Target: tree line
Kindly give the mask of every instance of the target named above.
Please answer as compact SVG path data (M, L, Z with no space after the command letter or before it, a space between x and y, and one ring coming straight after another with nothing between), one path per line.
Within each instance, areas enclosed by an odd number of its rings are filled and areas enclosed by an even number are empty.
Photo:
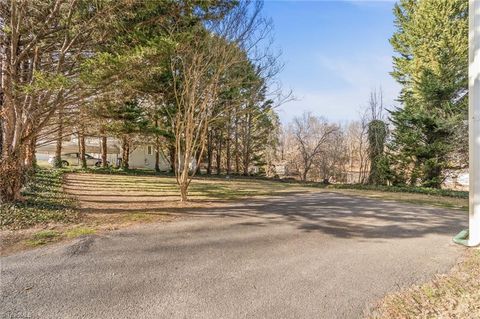
M386 137L385 110L382 89L372 91L367 105L361 109L357 120L340 123L331 122L325 118L308 112L296 117L291 121L282 126L276 155L277 163L286 166L285 176L295 177L305 182L310 181L329 183L376 183L375 167L379 157L384 154L384 145ZM382 135L378 126L385 129Z
M337 180L346 181L340 177L347 172L346 163L356 161L360 177L356 182L386 185L404 185L440 188L449 174L468 167L468 0L401 0L394 6L395 24L396 30L390 40L394 51L392 76L400 84L399 107L384 109L380 94L373 92L370 101L367 121L363 116L356 138L349 137L347 128L310 115L295 119L287 129L291 164L302 179L327 180L328 176L333 176ZM346 140L357 140L355 156L350 152ZM362 171L368 166L367 173Z
M278 119L274 109L274 99L278 94L274 79L280 68L277 55L271 48L271 22L261 15L262 3L253 1L215 0L150 1L132 0L77 0L25 1L11 0L0 3L1 82L0 103L0 202L22 201L21 190L35 166L35 149L43 143L56 142L55 166L62 165L62 140L73 133L79 138L81 162L86 166L85 139L90 136L102 137L102 165L107 166L107 136L115 136L122 142L122 167L128 169L130 151L139 141L148 141L156 147L156 169L161 154L166 153L177 180L182 200L187 200L189 185L196 171L190 164L208 162L208 171L248 174L252 165L267 161L269 147L274 147Z
M85 167L85 138L93 136L101 138L102 165L107 166L107 137L115 135L122 143L122 168L129 169L129 153L138 143L147 141L155 147L157 171L161 154L165 154L177 179L182 200L187 200L189 184L201 166L191 163L204 164L207 174L250 174L253 167L261 167L268 176L276 176L275 166L284 161L303 180L310 180L440 187L449 171L467 167L467 98L468 4L462 0L400 0L394 8L396 30L390 41L395 51L392 76L403 86L399 98L402 107L386 110L380 92L372 92L367 110L359 120L346 124L332 123L323 118L306 114L281 127L275 109L281 93L275 84L275 77L281 68L277 55L271 48L271 22L261 15L262 4L254 1L214 0L150 1L132 0L76 0L28 1L9 0L0 3L0 60L1 64L0 119L0 202L22 201L21 191L35 165L35 150L40 145L54 142L56 146L55 166L62 165L62 140L73 133L78 136L81 161ZM354 177L347 177L353 171L357 172Z

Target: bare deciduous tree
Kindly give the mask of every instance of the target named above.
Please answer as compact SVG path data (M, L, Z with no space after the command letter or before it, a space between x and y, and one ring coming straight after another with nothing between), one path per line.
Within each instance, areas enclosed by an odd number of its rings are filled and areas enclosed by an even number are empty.
M292 133L301 159L300 167L301 179L306 182L308 174L314 164L316 159L324 150L324 148L329 137L335 132L339 130L338 126L333 124L329 124L326 119L314 116L310 113L304 113L302 117L295 117L292 124Z
M175 112L168 114L175 139L175 174L180 190L182 201L186 201L188 197L188 188L197 169L193 169L203 158L208 137L209 125L219 116L234 110L236 105L224 105L220 113L215 111L215 105L222 102L220 94L222 87L229 86L234 87L245 81L248 74L231 77L226 76L233 69L238 68L253 61L257 63L258 71L268 73L274 65L274 58L270 55L261 56L258 52L252 52L258 49L257 44L267 36L271 25L260 16L261 4L253 2L253 8L250 2L240 2L229 14L219 21L211 21L206 28L202 25L197 27L187 38L180 38L175 45L170 60L170 66L173 79L173 89L176 107Z

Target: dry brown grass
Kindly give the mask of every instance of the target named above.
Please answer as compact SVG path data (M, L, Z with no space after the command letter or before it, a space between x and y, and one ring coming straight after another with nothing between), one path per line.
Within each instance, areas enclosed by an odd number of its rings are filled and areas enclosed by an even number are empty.
M480 250L473 249L468 251L462 260L453 268L449 274L441 275L424 284L414 286L406 290L387 295L375 310L375 314L370 318L383 319L434 318L451 319L449 318L468 319L476 319L480 318Z

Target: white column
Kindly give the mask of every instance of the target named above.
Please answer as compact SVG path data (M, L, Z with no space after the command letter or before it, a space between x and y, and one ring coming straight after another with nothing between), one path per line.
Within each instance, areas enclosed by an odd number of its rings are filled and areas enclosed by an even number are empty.
M480 0L469 0L469 233L468 246L476 246L480 244Z

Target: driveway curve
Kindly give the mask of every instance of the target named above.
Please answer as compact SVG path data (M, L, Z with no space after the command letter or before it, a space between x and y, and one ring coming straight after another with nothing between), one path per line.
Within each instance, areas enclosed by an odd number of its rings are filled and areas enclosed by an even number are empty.
M60 244L1 258L1 301L0 318L359 318L365 315L376 301L388 292L427 280L437 273L448 271L462 252L462 248L451 243L452 236L466 225L467 216L464 212L417 206L324 192L291 195L278 198L246 200L227 207L186 209L177 213L184 217L172 222L138 226L97 236L87 236L66 244Z

